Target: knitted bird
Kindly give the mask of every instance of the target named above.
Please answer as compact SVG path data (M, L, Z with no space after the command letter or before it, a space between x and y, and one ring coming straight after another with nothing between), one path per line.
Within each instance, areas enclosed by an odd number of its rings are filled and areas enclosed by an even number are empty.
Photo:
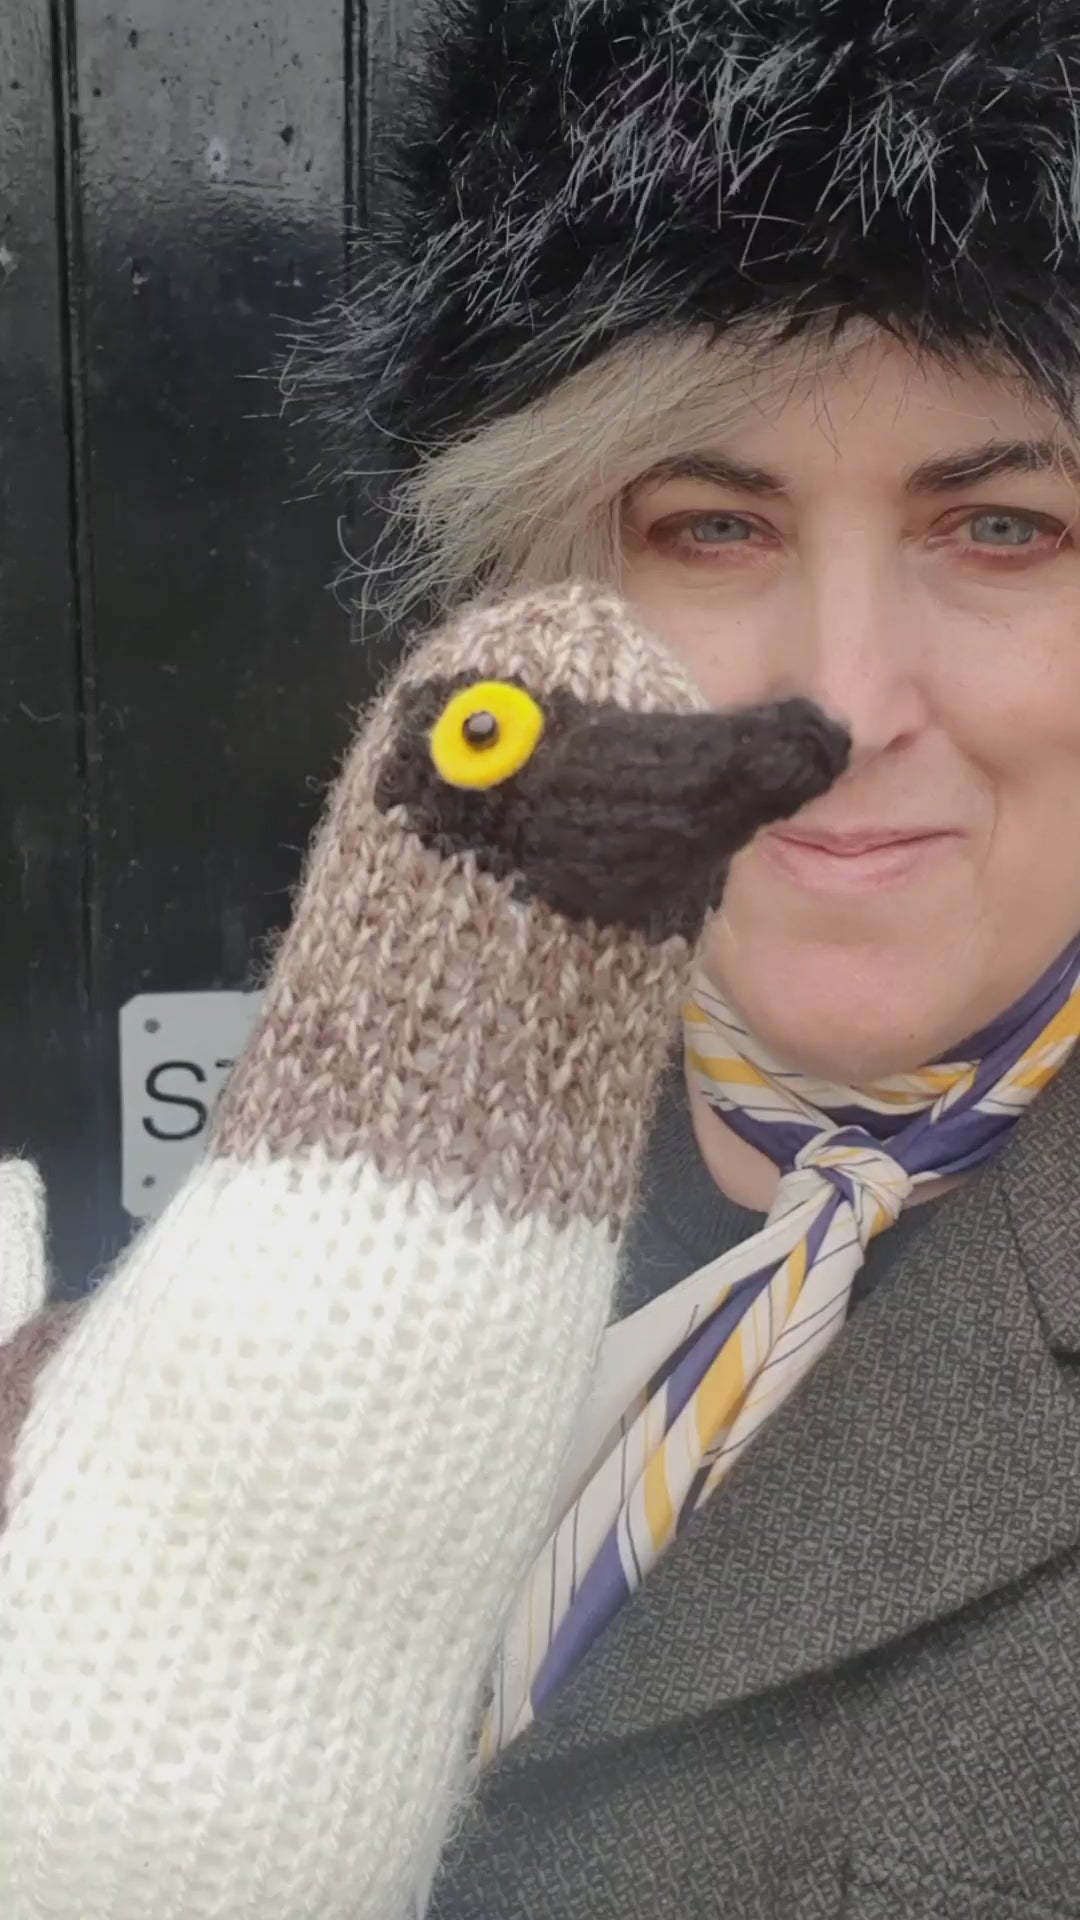
M806 701L711 714L680 668L611 595L574 585L470 610L415 649L367 718L336 786L248 1048L224 1092L205 1161L77 1314L24 1327L15 1401L0 1405L0 1461L9 1460L0 1559L0 1877L9 1920L399 1920L431 1874L465 1783L470 1747L502 1621L541 1539L613 1299L619 1236L632 1201L639 1153L700 925L719 899L727 861L756 831L825 790L846 763L847 736Z

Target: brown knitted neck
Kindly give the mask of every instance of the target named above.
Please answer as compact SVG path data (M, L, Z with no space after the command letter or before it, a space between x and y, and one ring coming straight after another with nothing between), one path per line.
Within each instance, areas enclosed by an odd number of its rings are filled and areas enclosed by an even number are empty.
M295 941L282 953L255 1041L225 1095L215 1133L216 1152L246 1155L259 1148L279 1158L317 1147L338 1159L361 1155L389 1179L429 1181L450 1205L471 1194L491 1201L508 1220L538 1211L559 1225L576 1216L620 1230L630 1203L640 1151L690 956L686 942L675 937L657 948L640 936L574 929L542 903L515 904L503 884L466 856L448 860L426 849L408 832L376 816L351 820L349 833L325 848L318 889L326 907L316 937Z

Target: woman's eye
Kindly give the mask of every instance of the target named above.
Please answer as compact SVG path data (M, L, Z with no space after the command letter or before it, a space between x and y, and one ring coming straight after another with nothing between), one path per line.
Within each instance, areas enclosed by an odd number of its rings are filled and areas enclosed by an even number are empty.
M1019 547L1030 545L1042 530L1032 518L1020 514L994 511L981 513L972 517L969 522L973 543Z
M752 531L749 522L739 516L729 515L713 515L693 522L689 530L694 538L704 544L728 544L747 539Z
M711 513L670 521L662 521L654 528L652 537L656 543L668 549L677 548L686 553L714 547L746 544L756 530L752 522L742 515Z
M965 530L968 544L985 552L1020 553L1038 548L1044 552L1062 545L1068 538L1068 531L1062 523L1042 514L998 509L984 509L974 513L968 513L958 525Z

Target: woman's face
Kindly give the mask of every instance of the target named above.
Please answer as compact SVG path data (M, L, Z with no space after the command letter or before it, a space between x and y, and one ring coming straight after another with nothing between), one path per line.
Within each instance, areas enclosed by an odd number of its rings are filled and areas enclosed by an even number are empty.
M803 693L849 724L854 741L851 771L784 829L764 834L736 860L704 954L708 970L761 1040L794 1066L857 1081L926 1063L1007 1008L1080 929L1080 533L1076 479L1045 451L1064 444L1052 413L986 374L923 367L885 338L860 347L808 389L701 449L696 472L656 470L634 489L625 506L625 591L719 707Z

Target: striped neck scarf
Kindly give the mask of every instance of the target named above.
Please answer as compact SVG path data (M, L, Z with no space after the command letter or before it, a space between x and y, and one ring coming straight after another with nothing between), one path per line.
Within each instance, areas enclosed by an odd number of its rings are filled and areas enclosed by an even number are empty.
M843 1329L854 1281L872 1238L892 1225L915 1188L932 1189L983 1162L1066 1059L1080 1031L1080 948L1078 941L1008 1013L958 1050L958 1056L856 1091L786 1070L759 1045L701 973L695 977L683 1014L688 1077L738 1136L767 1155L781 1171L779 1188L762 1230L607 1331L594 1388L554 1512L558 1517L515 1605L497 1661L477 1762L483 1766L530 1725L624 1602L634 1593L691 1513L714 1493L738 1457Z

